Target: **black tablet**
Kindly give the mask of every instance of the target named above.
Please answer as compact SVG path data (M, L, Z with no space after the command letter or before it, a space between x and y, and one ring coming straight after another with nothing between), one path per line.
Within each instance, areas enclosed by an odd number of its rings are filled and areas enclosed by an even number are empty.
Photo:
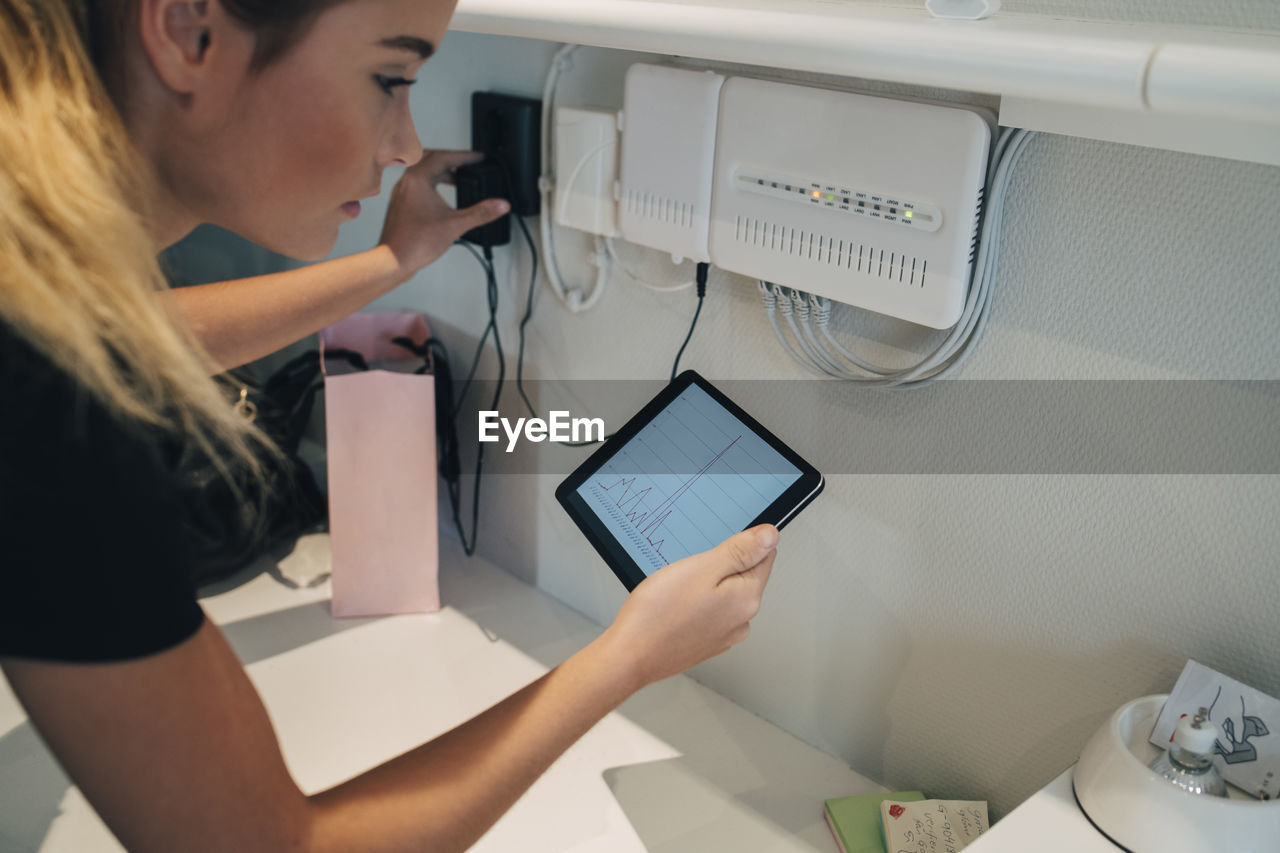
M731 535L765 521L781 528L823 490L823 475L696 372L684 371L607 441L556 489L556 498L629 591L648 575L670 563L716 546Z

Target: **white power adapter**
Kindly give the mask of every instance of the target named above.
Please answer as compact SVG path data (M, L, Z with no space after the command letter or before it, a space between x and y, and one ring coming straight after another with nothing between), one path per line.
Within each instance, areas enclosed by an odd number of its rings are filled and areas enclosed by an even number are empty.
M555 173L554 221L558 224L602 236L613 237L618 235L617 207L612 190L617 179L618 147L617 115L611 112L559 107L555 109L554 165Z

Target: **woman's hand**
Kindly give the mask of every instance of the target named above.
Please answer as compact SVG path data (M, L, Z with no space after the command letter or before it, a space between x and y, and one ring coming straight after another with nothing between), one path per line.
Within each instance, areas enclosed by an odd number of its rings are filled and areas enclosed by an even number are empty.
M462 210L456 210L443 199L437 190L439 184L453 184L453 173L456 168L481 161L484 154L468 151L424 151L423 159L405 171L391 192L387 215L379 242L389 247L395 256L405 280L439 257L463 234L498 218L509 211L509 203L500 199L489 199Z
M774 562L779 534L775 527L766 523L735 535L713 549L670 564L645 579L629 596L606 635L617 644L616 648L632 662L639 687L679 673L747 639L750 620L757 614Z

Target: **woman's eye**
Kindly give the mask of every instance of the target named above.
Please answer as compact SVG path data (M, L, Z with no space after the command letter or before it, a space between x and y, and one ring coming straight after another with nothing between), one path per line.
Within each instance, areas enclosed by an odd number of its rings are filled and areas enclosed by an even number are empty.
M394 77L376 74L372 76L376 83L386 94L391 95L397 87L406 87L411 85L417 81L400 77Z

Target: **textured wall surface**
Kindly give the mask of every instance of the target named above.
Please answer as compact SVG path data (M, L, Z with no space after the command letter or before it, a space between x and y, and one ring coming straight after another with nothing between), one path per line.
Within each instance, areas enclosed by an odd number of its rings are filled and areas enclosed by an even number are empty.
M768 596L747 643L695 671L701 681L885 784L947 797L989 799L996 815L1006 812L1074 760L1087 737L1114 707L1138 695L1168 690L1188 656L1280 695L1279 479L1275 476L994 474L834 475L824 495L785 533ZM1280 168L1043 135L1023 158L1008 200L995 302L985 339L957 379L1280 379L1280 251L1273 224L1280 219ZM658 378L666 375L695 307L691 292L655 293L617 272L598 307L572 316L543 288L530 329L526 373L535 378ZM552 500L557 476L489 477L481 505L481 551L604 625L613 618L624 592ZM468 93L483 88L538 97L554 45L453 33L423 72L413 95L421 136L429 147L467 147ZM717 378L804 378L808 375L776 346L751 281L713 272L706 306L683 363ZM486 320L480 271L468 253L457 249L374 308L425 310L463 362ZM1273 2L1225 4L1157 3L1071 3L1073 15L1225 25L1278 25ZM564 80L561 104L620 107L622 72L632 60L674 60L584 48ZM923 342L917 328L846 312L839 316L846 342L874 353L902 355ZM498 250L504 340L511 355L529 272L528 250ZM656 253L620 243L622 258L642 279L669 285L692 273ZM375 200L341 238L338 254L367 247L376 239L383 212ZM575 234L562 234L560 262L567 279L584 280L590 272ZM1007 0L1006 8L1059 14L1068 3ZM1021 417L1012 405L990 411L992 422ZM1177 423L1152 424L1151 442ZM957 441L941 422L936 441ZM856 459L842 459L836 470L856 470Z

